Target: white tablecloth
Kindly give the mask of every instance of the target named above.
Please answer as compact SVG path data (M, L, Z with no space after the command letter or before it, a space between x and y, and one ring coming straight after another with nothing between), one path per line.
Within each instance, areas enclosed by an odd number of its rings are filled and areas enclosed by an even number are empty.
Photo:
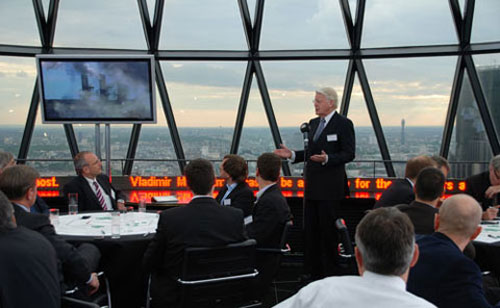
M111 236L111 227L112 217L110 212L100 212L98 213L85 213L74 215L61 215L59 218L59 222L54 224L57 234L73 236ZM129 235L147 235L153 233L155 233L159 217L159 215L155 213L148 213L128 212L130 213L120 214L120 235L124 236Z
M500 224L498 220L494 220L496 221L488 221L484 223L486 224L481 224L482 228L482 230L478 237L474 240L474 242L485 243L493 243L500 242Z

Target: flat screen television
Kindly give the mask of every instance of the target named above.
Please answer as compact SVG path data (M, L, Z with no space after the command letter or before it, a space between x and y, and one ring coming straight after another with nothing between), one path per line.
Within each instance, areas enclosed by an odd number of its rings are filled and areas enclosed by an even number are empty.
M37 65L41 97L42 119L43 123L142 123L156 123L154 56L116 55L37 55Z

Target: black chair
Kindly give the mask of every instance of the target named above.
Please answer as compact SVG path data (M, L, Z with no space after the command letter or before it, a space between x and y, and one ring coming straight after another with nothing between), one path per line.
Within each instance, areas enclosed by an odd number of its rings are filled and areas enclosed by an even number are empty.
M357 267L355 259L354 246L352 241L347 227L344 220L342 218L338 218L335 223L337 229L340 236L340 240L338 249L338 253L340 260L339 259L340 266L346 268L346 274L357 274Z
M98 293L93 295L88 299L78 298L77 294L80 292L80 288L77 286L74 287L65 291L61 299L61 307L64 308L112 308L111 297L109 282L103 272L99 272L98 275L100 282L100 287ZM99 291L105 288L105 292Z

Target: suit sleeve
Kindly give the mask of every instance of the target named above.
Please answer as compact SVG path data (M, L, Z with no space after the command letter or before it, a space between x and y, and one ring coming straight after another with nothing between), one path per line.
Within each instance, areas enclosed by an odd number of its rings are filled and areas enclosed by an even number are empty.
M326 165L329 166L336 165L345 164L351 161L355 158L355 137L353 125L351 120L346 119L338 133L338 141L340 144L340 151L336 151L335 153L327 153L328 157L328 161Z
M492 307L486 299L483 287L481 274L479 268L470 259L466 259L462 264L458 264L454 266L456 275L456 280L460 286L455 288L445 293L453 296L453 299L449 299L451 303L455 302L457 306L466 307L474 307L481 308Z
M253 192L249 189L246 189L242 191L232 199L231 200L231 205L234 207L242 210L245 217L251 215L254 198Z
M266 238L270 237L270 233L274 230L274 225L276 222L276 218L277 214L276 207L271 204L268 199L263 199L265 200L261 200L255 210L252 223L248 224L246 228L248 233L249 238L253 238L257 241L257 245L264 242Z

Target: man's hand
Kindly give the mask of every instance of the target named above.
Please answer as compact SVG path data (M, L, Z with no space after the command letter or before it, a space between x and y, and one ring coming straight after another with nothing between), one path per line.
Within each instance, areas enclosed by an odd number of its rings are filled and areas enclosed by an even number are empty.
M485 220L493 220L496 216L497 218L498 211L499 211L498 207L490 207L485 211L483 212L482 219Z
M125 203L123 200L119 199L118 201L117 199L117 207L119 211L124 211L126 210Z
M327 158L327 155L325 151L323 149L321 153L321 154L312 155L310 158L312 161L322 163L326 162Z
M291 157L292 155L292 151L283 144L280 144L280 149L277 149L272 152L282 158L287 159Z
M95 272L91 274L92 278L90 282L87 284L89 288L89 295L91 295L93 294L98 290L100 285L97 274Z
M489 199L492 199L496 194L500 193L500 185L495 185L497 186L490 186L485 192L485 197Z

